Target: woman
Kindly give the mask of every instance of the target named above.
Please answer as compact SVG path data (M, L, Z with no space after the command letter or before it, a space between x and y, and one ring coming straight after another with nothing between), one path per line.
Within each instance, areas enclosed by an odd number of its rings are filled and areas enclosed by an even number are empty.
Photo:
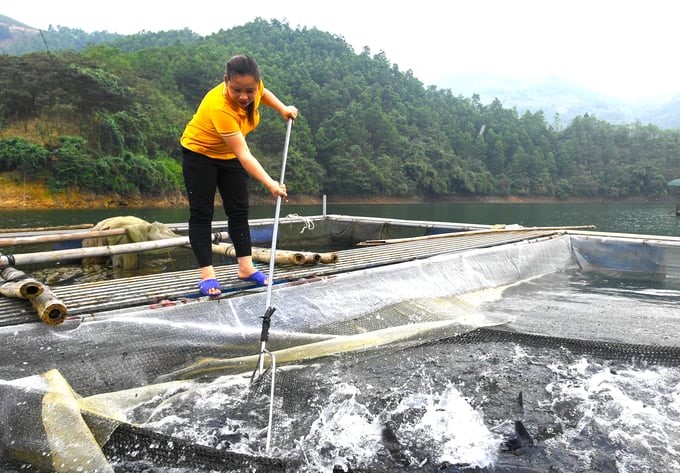
M297 118L298 110L293 106L285 105L270 91L264 87L256 61L248 55L236 55L227 62L224 81L206 94L193 117L187 125L180 140L183 152L183 173L190 208L189 231L190 244L200 267L201 277L199 284L201 295L216 296L222 292L216 277L212 257L212 225L215 191L219 190L228 220L229 234L235 249L238 263L238 275L240 279L252 281L259 285L267 285L267 276L253 266L248 213L249 208L247 183L249 175L262 183L274 197L287 197L285 185L273 180L251 153L245 141L246 135L258 126L260 118L258 109L261 103L275 109L285 120Z

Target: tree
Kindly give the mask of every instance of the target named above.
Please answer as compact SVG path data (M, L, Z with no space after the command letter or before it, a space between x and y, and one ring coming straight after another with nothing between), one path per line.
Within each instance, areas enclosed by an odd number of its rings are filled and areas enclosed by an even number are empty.
M21 138L14 137L0 141L0 171L9 171L18 170L24 174L38 173L44 169L47 162L49 153L45 148Z
M27 54L23 56L0 56L0 138L20 137L45 148L51 158L42 166L54 185L94 185L102 174L111 177L111 187L124 192L157 193L177 186L177 174L168 163L180 160L179 136L204 94L223 79L225 61L234 53L250 53L258 59L265 84L287 103L294 103L301 111L292 135L286 183L294 194L313 194L330 191L342 194L420 196L509 194L569 197L622 197L632 195L657 195L665 189L656 184L680 176L680 131L661 129L636 123L618 127L588 115L577 117L568 125L547 123L542 112L519 114L496 99L485 106L479 96L465 97L421 83L410 71L403 72L381 51L374 55L367 47L357 55L344 39L312 28L292 29L286 22L258 20L202 38L187 31L133 35L111 44L92 44L76 51ZM261 126L247 138L252 150L273 175L279 170L286 126L274 112L263 106ZM83 140L77 146L59 140L64 136ZM16 165L14 156L0 163L5 168ZM26 169L34 169L41 160L24 162Z

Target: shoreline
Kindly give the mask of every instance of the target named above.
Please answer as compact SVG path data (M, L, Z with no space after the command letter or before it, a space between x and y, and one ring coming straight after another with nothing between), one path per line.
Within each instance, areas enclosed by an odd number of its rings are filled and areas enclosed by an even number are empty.
M442 204L497 204L502 205L525 204L604 204L608 203L623 204L652 204L667 203L675 209L680 207L680 199L667 196L659 198L628 198L624 199L582 198L559 199L542 197L492 196L476 197L420 198L406 198L374 196L367 196L355 197L342 196L335 198L327 197L327 204L381 205ZM72 210L83 209L123 209L189 207L185 199L159 199L155 200L139 199L123 199L97 196L89 198L79 199L69 199L59 198L52 201L42 200L38 202L32 199L25 200L0 198L0 211L47 210L67 209ZM323 197L307 197L291 197L285 201L286 205L323 205ZM272 205L276 202L264 198L252 197L250 206ZM216 201L216 206L221 205Z
M44 210L57 209L164 208L188 206L184 195L173 195L151 199L139 197L135 198L121 197L117 195L99 195L91 193L82 193L77 190L70 190L56 195L49 192L44 184L34 183L25 185L17 183L0 174L0 188L4 189L0 197L0 210ZM597 198L579 198L561 199L546 197L522 196L452 196L427 198L423 197L351 196L327 196L327 203L336 204L364 204L368 205L393 204L458 203L504 204L559 204L626 203L634 204L655 203L666 203L680 205L680 196L667 195L655 198L635 197L613 199ZM286 200L286 204L297 205L322 205L324 196L292 195ZM271 198L259 195L251 195L251 205L267 205L276 202Z

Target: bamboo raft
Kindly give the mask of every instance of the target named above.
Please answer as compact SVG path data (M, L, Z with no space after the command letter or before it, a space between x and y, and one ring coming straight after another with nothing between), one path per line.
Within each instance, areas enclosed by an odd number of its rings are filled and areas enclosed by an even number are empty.
M35 302L41 297L15 297L20 291L15 284L7 287L0 298L0 325L46 322L54 326L68 320L78 320L94 316L99 312L143 306L152 308L189 303L198 299L197 270L188 270L53 287L42 287L43 302L37 318ZM309 254L304 252L278 251L275 256L278 267L274 275L274 284L301 284L347 272L444 254L541 238L550 238L564 233L567 229L558 227L540 228L491 227L484 229L479 227L468 231L447 234L379 241L371 240L352 248L325 254ZM237 264L216 265L216 276L221 282L223 293L222 298L233 297L248 291L263 290L237 278ZM134 244L89 248L92 253L101 254L130 251L143 251L157 245L184 246L188 245L188 237L179 237L171 242L161 240L144 245ZM7 271L18 262L55 261L55 251L40 256L0 255L0 269ZM214 241L213 252L230 256L234 248L221 241L222 235ZM254 260L262 263L270 261L269 249L253 247ZM83 252L61 253L60 257L83 256ZM0 288L14 281L6 281ZM49 300L53 306L44 301Z

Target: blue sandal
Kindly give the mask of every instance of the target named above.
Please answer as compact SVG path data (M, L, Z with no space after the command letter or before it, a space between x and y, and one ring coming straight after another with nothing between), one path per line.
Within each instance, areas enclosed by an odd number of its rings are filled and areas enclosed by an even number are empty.
M249 276L245 278L239 278L240 280L245 281L250 281L255 282L258 286L262 286L266 285L267 275L262 272L258 270L257 269L254 273Z
M219 282L214 278L209 278L199 282L198 285L200 289L200 293L205 296L215 297L221 295L221 287ZM218 292L211 293L210 290L217 288Z

